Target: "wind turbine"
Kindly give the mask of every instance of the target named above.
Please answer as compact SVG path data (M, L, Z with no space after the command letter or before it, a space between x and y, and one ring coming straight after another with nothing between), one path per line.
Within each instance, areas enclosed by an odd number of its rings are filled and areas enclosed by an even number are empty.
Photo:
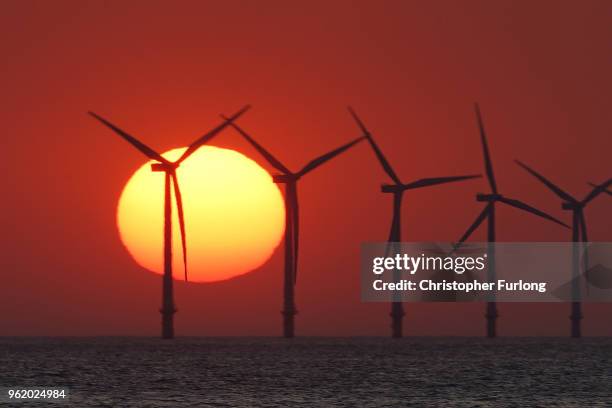
M391 226L388 241L390 245L397 245L401 240L401 223L400 219L402 198L405 191L447 183L482 177L479 175L473 175L442 177L428 178L419 179L408 184L404 184L397 175L374 140L371 134L364 124L352 108L349 107L348 110L367 139L383 169L392 180L394 184L383 184L380 190L384 193L393 194L393 209ZM391 304L391 310L390 315L392 319L392 337L399 338L403 336L403 318L405 314L402 302L396 298Z
M161 315L162 313L162 339L170 339L174 338L174 327L173 320L174 314L177 310L174 303L172 263L172 202L171 197L173 188L176 202L181 238L185 280L187 281L186 235L182 199L176 171L180 164L200 147L209 141L227 126L248 110L251 107L247 105L222 123L190 144L187 149L178 160L172 162L164 158L158 153L137 139L102 117L92 112L88 113L116 133L150 159L157 161L151 165L152 172L165 172L164 205L164 266Z
M602 185L596 185L584 199L579 200L563 190L542 175L518 160L514 161L536 178L555 194L563 200L562 205L562 209L572 211L572 242L576 243L572 246L572 294L571 313L570 317L571 321L571 337L577 338L581 337L581 321L582 317L581 306L581 302L578 300L580 295L580 284L579 280L580 268L580 256L578 244L582 242L587 243L588 241L586 221L584 214L584 207L596 197L607 189L612 183L612 178ZM588 263L585 256L585 275L588 270Z
M363 137L358 138L316 158L307 163L300 171L293 172L262 146L238 125L232 123L231 126L249 142L264 158L269 164L281 173L273 176L273 181L278 184L285 184L285 197L286 219L284 242L285 257L284 262L284 304L282 312L283 316L283 334L286 339L295 337L294 322L297 312L294 293L297 278L299 239L299 211L297 183L301 178L323 164L342 153L361 141Z
M567 225L555 218L540 210L528 205L524 202L501 195L498 190L493 170L492 160L489 151L487 139L480 110L478 104L475 104L475 109L481 140L486 174L491 190L489 194L480 193L475 196L477 201L487 203L482 211L455 246L457 247L467 240L474 231L487 219L487 230L488 234L487 239L489 243L487 252L488 258L487 265L488 263L487 273L489 282L495 282L496 278L495 267L495 248L493 244L496 240L496 221L495 212L497 203L502 203L521 210L538 216L567 227ZM497 307L493 294L486 305L487 337L492 338L497 336L496 323L498 316Z

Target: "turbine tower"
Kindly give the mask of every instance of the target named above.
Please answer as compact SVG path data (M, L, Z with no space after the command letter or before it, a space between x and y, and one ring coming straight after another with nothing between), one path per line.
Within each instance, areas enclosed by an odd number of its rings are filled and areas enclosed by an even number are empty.
M571 321L571 328L570 333L572 338L577 338L581 337L581 320L583 316L581 311L579 274L580 276L580 256L578 243L588 243L588 239L586 221L584 214L584 209L593 199L606 190L609 185L612 184L612 178L603 184L595 186L591 191L583 200L579 200L560 188L542 175L518 160L514 161L542 183L562 200L562 209L572 211L572 241L574 244L572 250L572 292L571 313L570 317ZM585 257L585 274L588 270L588 265Z
M486 175L492 192L485 194L480 193L476 195L476 201L486 203L485 207L455 246L457 247L467 240L470 236L486 219L487 221L488 261L487 276L489 282L496 282L495 263L495 248L493 243L496 241L496 221L495 212L497 203L501 203L541 217L569 228L570 227L552 216L521 201L504 196L499 193L493 170L492 160L489 151L487 139L480 110L478 104L475 104L475 109L481 140L483 152ZM492 338L497 337L497 330L496 325L498 316L497 306L495 300L494 295L490 295L486 305L486 310L485 317L487 322L486 329L487 337Z
M299 241L299 210L297 182L304 176L333 158L344 152L364 138L360 137L310 161L299 171L293 172L262 146L238 125L232 123L232 127L240 134L260 153L269 164L281 173L272 177L276 184L285 184L285 198L286 220L284 240L284 301L282 313L283 317L283 337L292 339L295 335L295 316L297 312L295 301L295 286L297 278Z
M388 241L389 245L398 245L397 243L401 242L401 207L403 195L405 191L431 186L481 177L481 175L473 175L442 177L428 178L420 179L407 184L402 183L402 182L393 169L374 140L371 134L362 121L357 115L353 109L349 107L348 110L367 139L383 169L392 180L394 184L383 184L380 191L393 195L393 205L391 226ZM391 327L393 338L401 338L403 335L403 318L405 314L403 304L400 299L395 299L391 304L391 310L390 314L392 321Z
M181 236L185 279L187 282L187 268L186 235L182 199L176 171L180 164L200 147L211 140L216 135L250 108L246 106L219 125L190 144L187 149L178 160L171 162L137 139L100 116L92 112L88 113L116 133L150 159L157 162L151 165L152 172L165 172L164 205L164 243L163 247L164 259L164 266L162 296L162 306L160 310L162 317L162 325L161 338L166 339L174 339L174 314L177 310L174 303L172 263L172 190L174 190Z

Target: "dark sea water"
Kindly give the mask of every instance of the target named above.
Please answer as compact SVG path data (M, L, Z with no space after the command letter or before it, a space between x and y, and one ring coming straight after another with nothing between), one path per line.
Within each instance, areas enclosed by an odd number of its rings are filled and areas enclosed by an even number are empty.
M0 338L0 386L47 386L68 387L71 393L69 401L57 406L92 407L378 407L414 406L453 407L612 407L612 338L598 338L575 340L560 338L503 338L492 340L477 338L409 338L398 340L383 338L299 338L291 340L272 338L181 338L171 341L148 338ZM44 402L7 404L18 407L50 405Z

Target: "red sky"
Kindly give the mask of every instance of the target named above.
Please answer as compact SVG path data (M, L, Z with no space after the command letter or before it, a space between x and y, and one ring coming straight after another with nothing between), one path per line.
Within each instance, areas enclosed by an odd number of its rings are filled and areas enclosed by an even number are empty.
M218 122L217 116L251 102L253 109L239 122L294 170L315 156L359 134L344 107L351 103L367 123L402 179L483 172L472 103L481 102L500 190L568 220L557 199L513 163L515 157L527 162L579 197L588 192L586 181L611 178L612 88L610 41L612 37L612 3L605 1L564 2L462 1L308 2L254 1L202 2L22 2L4 3L0 23L3 147L2 252L1 335L158 335L161 279L137 266L123 248L115 226L116 201L127 178L142 162L141 155L84 114L88 109L100 112L161 151L184 145ZM389 323L387 304L362 304L359 299L359 244L364 241L383 241L389 232L391 200L378 189L387 179L365 143L305 178L300 186L302 220L297 335L387 335ZM283 253L279 250L265 266L247 276L219 284L176 284L176 328L179 335L279 335ZM411 192L405 196L403 234L406 241L456 240L480 210L473 194L487 188L483 180ZM484 328L483 305L407 304L406 335L481 335ZM500 335L566 335L569 328L569 307L564 304L501 304ZM498 210L499 241L567 241L570 232L510 209ZM590 237L595 241L612 241L611 198L603 195L587 209ZM584 334L612 336L611 304L585 306ZM226 132L212 144L236 149L266 164L233 132Z

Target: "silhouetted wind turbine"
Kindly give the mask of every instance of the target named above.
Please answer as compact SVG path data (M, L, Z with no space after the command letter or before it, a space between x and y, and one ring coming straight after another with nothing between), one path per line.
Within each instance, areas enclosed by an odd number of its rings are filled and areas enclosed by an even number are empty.
M312 160L297 172L293 172L262 146L238 125L232 123L232 127L248 141L264 158L269 164L282 174L273 176L274 183L285 184L285 197L286 219L284 242L285 259L284 272L284 290L283 323L283 334L285 338L292 338L295 334L295 326L294 322L297 312L295 301L294 292L297 276L299 245L299 209L297 183L299 179L323 164L347 150L362 140L363 137L358 138Z
M400 219L402 198L405 191L420 188L481 177L481 175L473 175L442 177L428 178L420 179L407 184L402 183L402 182L393 169L374 140L371 134L364 124L352 108L349 107L348 110L367 139L383 169L392 180L394 184L383 184L381 190L384 193L388 193L393 194L393 213L388 243L395 243L401 242L401 223ZM402 325L404 313L403 303L398 300L392 302L390 315L392 319L392 337L399 338L403 336L403 329Z
M180 164L200 147L208 142L221 131L250 108L246 106L219 125L190 144L186 150L178 160L171 162L152 149L129 134L95 113L89 111L89 114L119 135L150 159L157 161L150 166L154 172L165 172L164 207L164 268L161 312L162 316L162 338L171 340L174 336L173 316L177 310L174 303L173 288L172 257L172 209L171 190L174 190L181 236L185 278L187 282L187 268L186 237L182 198L178 182L176 171Z
M582 200L578 200L560 188L542 175L518 160L514 161L540 181L550 190L563 200L562 205L562 209L572 211L572 242L577 243L581 242L588 243L586 220L584 214L584 207L596 197L607 189L608 185L612 184L612 179L601 185L596 185L594 189ZM581 318L582 320L581 303L579 300L580 292L579 273L580 275L580 255L578 245L574 244L572 250L572 285L571 322L571 337L577 338L581 337ZM588 270L588 262L584 256L585 268L585 275Z
M489 151L486 134L478 104L475 104L475 108L483 152L486 175L491 189L491 193L487 194L480 193L476 195L476 200L480 202L487 202L486 206L473 223L457 243L456 247L460 245L469 238L472 233L486 220L488 225L488 234L487 239L490 244L496 242L495 217L496 203L502 203L546 219L567 227L564 223L542 211L528 205L521 201L503 196L499 193L494 175L492 162ZM487 337L491 338L496 337L497 333L496 328L496 323L498 316L496 303L492 297L487 303L485 316L487 321ZM488 258L487 265L488 282L496 282L495 265L495 250L494 245L489 245L487 253Z

